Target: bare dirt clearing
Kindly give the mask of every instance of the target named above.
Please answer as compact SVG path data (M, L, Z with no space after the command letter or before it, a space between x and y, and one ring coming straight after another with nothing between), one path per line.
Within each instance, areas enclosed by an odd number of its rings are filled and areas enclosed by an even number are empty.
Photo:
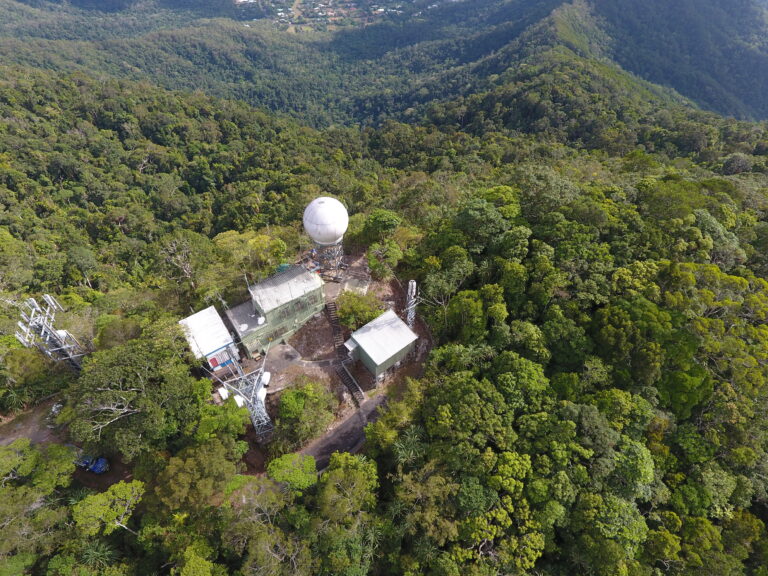
M304 360L318 360L336 358L333 343L333 335L332 328L325 313L321 313L316 315L291 337L288 342L293 348L299 352Z
M60 443L64 442L56 428L48 428L47 418L56 399L50 399L38 405L4 420L0 424L0 445L7 445L20 438L28 438L34 443Z

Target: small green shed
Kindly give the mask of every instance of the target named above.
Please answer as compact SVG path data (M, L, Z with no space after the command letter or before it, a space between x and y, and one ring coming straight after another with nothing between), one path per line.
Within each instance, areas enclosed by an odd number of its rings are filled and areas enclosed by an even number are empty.
M351 357L362 362L369 371L377 378L396 364L404 359L414 348L418 336L397 316L393 310L388 310L372 321L353 333L345 345Z

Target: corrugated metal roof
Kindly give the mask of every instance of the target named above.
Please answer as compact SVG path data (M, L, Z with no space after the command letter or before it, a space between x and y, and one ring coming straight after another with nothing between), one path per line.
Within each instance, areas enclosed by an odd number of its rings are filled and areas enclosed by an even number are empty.
M354 340L376 364L380 365L419 338L391 309L384 313L352 334L350 340Z
M255 303L265 314L289 302L305 295L323 286L323 281L317 274L311 273L300 266L293 266L285 271L274 275L248 288Z
M196 313L187 318L179 321L183 328L189 344L196 358L203 358L233 343L231 336L214 306L210 307Z
M254 313L252 301L249 300L239 305L229 309L226 312L227 316L231 322L238 336L242 340L248 334L264 325L265 324L258 325L259 315Z
M350 338L344 344L346 348L349 352L352 352L359 347L357 343L354 339Z

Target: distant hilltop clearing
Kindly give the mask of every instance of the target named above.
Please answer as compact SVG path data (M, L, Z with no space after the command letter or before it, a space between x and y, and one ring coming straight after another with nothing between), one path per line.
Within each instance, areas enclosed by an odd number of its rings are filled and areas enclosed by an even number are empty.
M234 4L240 8L258 8L264 18L271 18L280 24L299 25L313 27L352 25L362 23L371 23L385 16L401 16L408 10L413 11L413 3L400 0L383 0L376 2L357 0L292 1L288 0L234 0Z
M439 118L443 106L457 111L470 109L474 99L489 99L480 124L491 122L504 129L551 132L551 123L578 124L581 112L551 110L530 94L548 77L543 91L558 105L582 92L614 100L600 124L631 121L638 116L626 107L629 99L655 109L686 101L690 105L742 119L768 119L768 30L765 0L734 0L726 4L712 0L690 2L610 0L416 0L210 0L73 0L66 2L0 0L0 36L4 64L148 81L170 89L195 90L281 112L315 126L353 124L378 125L384 118L410 122L429 114ZM471 114L450 112L450 124L464 128ZM497 95L505 102L496 107Z

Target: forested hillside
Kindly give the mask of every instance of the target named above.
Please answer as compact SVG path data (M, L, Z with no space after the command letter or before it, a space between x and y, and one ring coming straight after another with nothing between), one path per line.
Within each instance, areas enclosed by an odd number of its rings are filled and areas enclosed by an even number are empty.
M4 62L64 71L79 71L152 82L172 89L201 90L214 95L240 99L320 125L356 121L374 122L402 112L415 103L435 98L421 85L431 81L433 90L444 92L443 80L458 75L468 82L466 66L503 47L530 26L546 16L558 4L558 0L516 1L498 7L493 1L481 7L462 2L449 4L418 18L387 20L361 28L343 28L333 33L305 28L298 34L288 34L269 20L245 22L210 17L228 15L186 9L186 5L157 2L138 3L121 10L102 12L40 1L31 6L12 0L0 0L0 10L9 17L0 24L0 50L6 57Z
M170 89L201 90L215 96L240 99L321 126L342 123L378 124L388 118L409 122L421 117L424 107L436 101L447 102L497 89L524 79L549 49L574 51L583 66L600 68L599 76L624 77L623 83L633 85L622 97L636 90L664 92L633 77L625 71L677 92L703 108L742 118L766 118L765 98L767 58L765 5L757 0L743 0L725 7L713 0L690 2L631 2L540 0L487 0L404 3L398 11L361 26L304 25L291 27L274 19L276 7L266 1L235 6L232 2L116 1L103 3L0 0L0 48L4 63L152 82ZM667 91L664 100L680 100Z
M656 0L645 2L594 0L595 12L605 23L605 30L611 38L609 53L625 68L653 82L675 88L704 107L726 114L750 118L765 118L768 114L768 106L763 96L768 88L768 20L765 3L758 0L738 0L725 4L714 1L693 1L671 2Z
M417 1L362 26L286 26L273 20L268 3L256 3L246 12L227 1L125 0L0 0L0 392L0 415L8 418L55 398L64 407L47 422L63 440L117 464L114 483L75 473L74 445L0 438L0 576L431 575L768 576L768 127L695 109L695 104L737 117L765 117L765 3L579 1L541 0ZM351 214L346 244L364 252L373 275L419 281L419 310L434 343L421 377L390 387L360 454L336 454L319 474L313 457L295 452L334 421L337 399L310 378L284 390L270 408L277 427L257 471L243 456L256 444L243 409L210 403L211 385L191 355L176 322L193 311L236 304L247 298L244 279L261 280L294 259L303 242L301 210L320 194L339 198ZM89 349L80 373L49 363L12 337L24 299L54 293L66 309L56 318Z
M486 90L460 100L432 104L418 123L314 130L236 102L161 90L150 85L4 67L0 84L0 182L1 410L10 414L55 391L67 401L58 421L79 444L125 462L132 475L98 493L72 480L73 457L68 447L18 441L0 450L0 573L53 575L248 574L432 574L765 575L768 564L768 393L767 129L677 106L661 91L635 92L634 80L578 58L575 46L543 49L535 66L510 72ZM352 214L348 237L402 276L420 281L421 308L436 341L423 378L409 382L368 429L365 455L337 454L319 477L311 459L284 454L296 437L272 445L265 477L242 476L244 414L232 404L209 405L209 381L197 378L175 321L194 308L243 298L242 275L261 278L294 255L300 241L300 215L305 202L321 193L339 197ZM93 349L79 376L45 363L37 352L20 348L12 334L22 298L54 292L68 310L60 320ZM317 433L328 423L328 400L310 382L280 399L281 430Z

